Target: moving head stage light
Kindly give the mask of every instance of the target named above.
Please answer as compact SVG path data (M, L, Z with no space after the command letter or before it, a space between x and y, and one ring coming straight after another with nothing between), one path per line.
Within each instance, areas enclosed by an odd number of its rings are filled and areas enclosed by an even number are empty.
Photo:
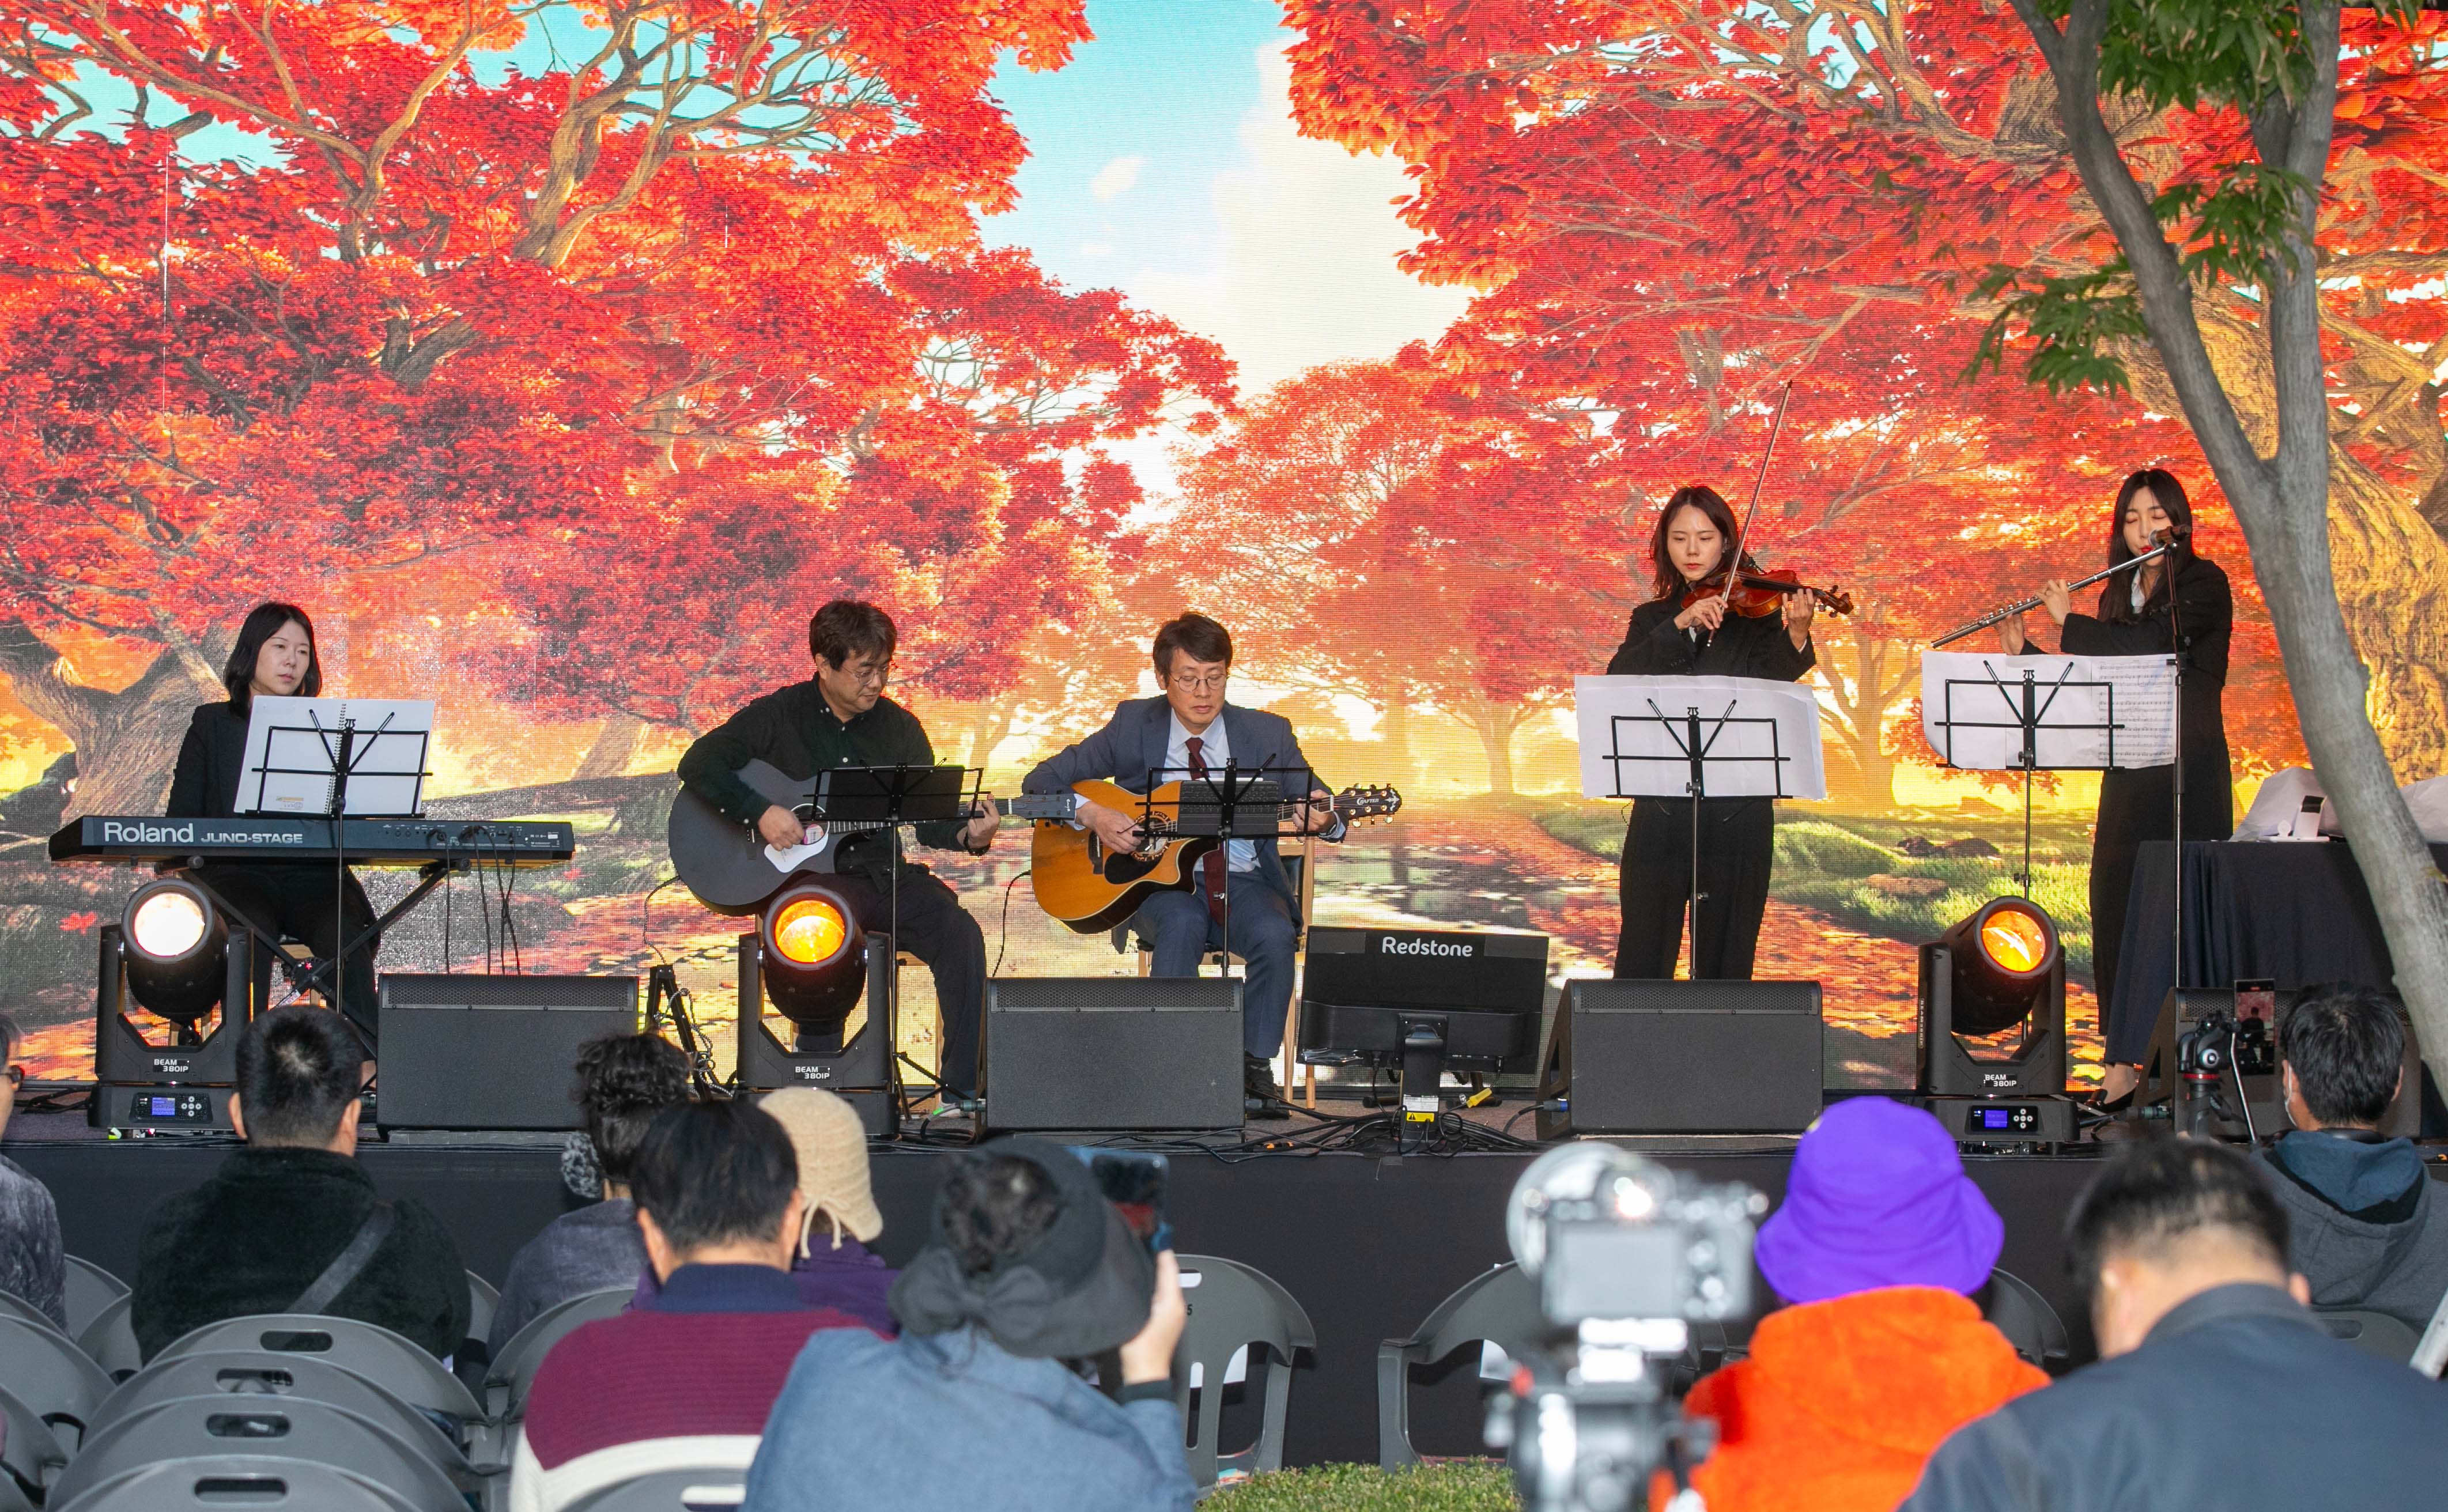
M2065 967L2057 928L2045 910L2026 897L1994 898L1920 949L1918 1086L1925 1101L1961 1142L2060 1142L2072 1139L2071 1107L2066 1103Z
M138 888L117 921L100 930L96 1008L96 1093L88 1112L91 1125L113 1130L209 1130L229 1128L225 1103L235 1078L236 1043L258 1005L251 1003L253 950L259 947L248 930L233 923L207 890L184 878L165 877ZM169 1043L155 1044L125 1015L129 1001L173 1025ZM208 1035L198 1026L218 1008L220 1017Z
M761 909L756 928L737 937L737 1082L743 1091L766 1091L793 1085L817 1086L839 1093L858 1108L870 1135L890 1135L897 1122L893 995L894 950L889 936L868 931L857 911L840 890L806 878L778 890ZM787 1049L764 1022L768 1002L793 1024L793 1044ZM855 1031L845 1035L849 1020L864 999L867 1021Z

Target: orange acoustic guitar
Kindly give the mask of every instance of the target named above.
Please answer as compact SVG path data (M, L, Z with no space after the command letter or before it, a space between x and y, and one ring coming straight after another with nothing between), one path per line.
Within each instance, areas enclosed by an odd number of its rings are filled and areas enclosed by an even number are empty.
M1083 935L1105 931L1130 918L1156 890L1188 890L1195 883L1199 861L1220 842L1214 836L1179 835L1180 783L1165 783L1142 796L1105 780L1075 784L1075 795L1140 819L1145 842L1138 852L1115 852L1092 833L1063 821L1039 819L1032 840L1032 885L1040 904L1048 914ZM1330 800L1334 813L1348 822L1388 817L1401 809L1402 798L1395 789L1381 787L1351 787ZM1276 807L1275 823L1293 822L1307 805L1290 800ZM1244 808L1235 828L1265 824L1264 813Z

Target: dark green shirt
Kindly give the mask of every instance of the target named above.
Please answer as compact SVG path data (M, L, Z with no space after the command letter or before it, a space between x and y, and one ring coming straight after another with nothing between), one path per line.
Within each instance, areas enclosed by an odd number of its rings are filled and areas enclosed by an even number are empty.
M846 722L837 717L813 679L758 698L692 744L677 766L682 783L736 822L752 826L769 803L736 774L751 760L763 761L794 779L809 779L826 768L840 766L933 766L932 746L918 718L887 697ZM843 842L841 865L879 882L889 855L889 844L880 833ZM964 849L962 820L943 820L913 826L915 842L934 849Z

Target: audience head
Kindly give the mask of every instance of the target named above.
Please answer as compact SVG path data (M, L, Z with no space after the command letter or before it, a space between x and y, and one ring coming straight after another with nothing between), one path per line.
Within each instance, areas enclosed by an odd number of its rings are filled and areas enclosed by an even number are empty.
M599 1037L582 1046L576 1061L577 1083L572 1096L583 1113L587 1136L610 1196L629 1183L638 1148L656 1114L688 1098L688 1064L683 1052L657 1034Z
M774 1118L744 1101L713 1101L672 1105L654 1116L635 1155L629 1179L650 1264L660 1280L688 1263L757 1264L787 1270L799 1234L801 1209L795 1158L789 1139Z
M1133 1340L1148 1323L1157 1281L1156 1263L1100 1189L1086 1164L1060 1146L1035 1139L1008 1138L955 1157L935 1200L927 1244L891 1289L892 1310L909 1334L928 1335L976 1325L1006 1351L1024 1357L1090 1357Z
M2376 1129L2400 1088L2406 1030L2393 1001L2368 988L2346 986L2308 992L2283 1016L2276 1029L2285 1106L2296 1126L2309 1131L2327 1128Z
M1985 1284L2002 1246L2002 1219L1965 1174L1955 1141L1930 1113L1885 1098L1861 1096L1829 1106L1801 1140L1791 1166L1785 1201L1759 1230L1755 1253L1760 1273L1788 1302L1808 1303L1886 1287L1925 1285L1969 1294Z
M354 1153L366 1075L363 1049L355 1034L336 1011L292 1004L252 1020L240 1039L236 1052L236 1087L229 1105L235 1128L253 1146L325 1148L340 1154Z
M13 1109L16 1094L24 1079L24 1071L17 1059L22 1041L21 1033L12 1018L0 1013L0 1131L4 1133Z
M2304 1279L2287 1273L2287 1218L2249 1158L2213 1141L2164 1138L2140 1142L2099 1173L2075 1202L2065 1230L2070 1267L2089 1294L2095 1336L2102 1358L2137 1349L2162 1317L2193 1295L2227 1284L2250 1283L2286 1289L2302 1303L2309 1298Z
M758 1105L782 1126L794 1151L805 1210L795 1254L813 1253L819 1220L829 1226L828 1248L839 1248L844 1230L862 1244L873 1242L885 1226L872 1196L865 1128L856 1110L839 1095L820 1088L790 1086L766 1096Z

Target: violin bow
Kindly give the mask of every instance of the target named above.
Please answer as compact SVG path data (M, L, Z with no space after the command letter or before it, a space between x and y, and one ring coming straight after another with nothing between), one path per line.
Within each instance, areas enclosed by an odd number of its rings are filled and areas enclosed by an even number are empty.
M1725 592L1730 600L1738 581L1742 577L1749 532L1751 526L1790 394L1793 380L1788 379L1783 385L1779 403L1772 421L1771 428L1733 555L1728 567Z

